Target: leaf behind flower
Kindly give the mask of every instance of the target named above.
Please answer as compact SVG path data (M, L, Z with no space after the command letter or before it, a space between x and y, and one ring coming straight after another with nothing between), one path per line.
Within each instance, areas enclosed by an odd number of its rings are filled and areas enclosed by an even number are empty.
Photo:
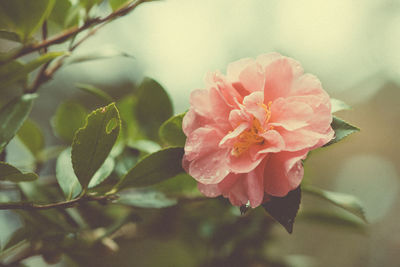
M285 197L273 197L267 202L262 205L267 212L278 222L286 229L288 233L292 233L293 229L294 222L300 205L301 199L301 190L300 186L294 190L289 192Z

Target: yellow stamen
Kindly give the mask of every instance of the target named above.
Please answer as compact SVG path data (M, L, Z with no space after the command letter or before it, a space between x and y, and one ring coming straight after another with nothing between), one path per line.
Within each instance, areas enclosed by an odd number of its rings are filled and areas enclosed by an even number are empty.
M244 152L248 150L251 145L257 144L262 145L265 141L263 137L259 135L264 133L268 130L264 129L265 124L267 124L271 116L271 112L270 109L272 102L270 102L266 106L263 102L258 105L263 108L266 112L266 117L262 126L259 120L253 117L252 125L250 129L248 129L240 134L237 141L234 145L232 152L232 155L236 156L240 156Z

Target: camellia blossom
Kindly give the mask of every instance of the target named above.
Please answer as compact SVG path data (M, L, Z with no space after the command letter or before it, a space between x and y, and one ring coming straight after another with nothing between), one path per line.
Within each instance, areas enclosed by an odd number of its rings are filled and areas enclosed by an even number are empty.
M246 58L229 64L226 76L219 72L209 73L206 78L206 88L193 91L190 97L190 108L183 120L183 131L187 137L183 162L184 169L198 181L198 188L205 196L214 197L221 195L229 199L233 205L240 206L250 203L251 207L257 207L271 196L283 197L300 185L304 173L302 162L310 150L320 147L329 142L335 136L331 124L332 120L330 98L323 89L318 78L310 74L305 74L299 62L276 53L259 55L256 59Z

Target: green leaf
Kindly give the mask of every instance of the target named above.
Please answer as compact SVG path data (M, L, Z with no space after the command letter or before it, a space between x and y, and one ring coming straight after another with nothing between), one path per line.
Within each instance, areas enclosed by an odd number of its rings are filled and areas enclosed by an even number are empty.
M131 55L125 52L121 51L116 48L112 47L103 47L99 49L98 49L82 54L74 54L66 60L65 60L64 64L67 65L86 62L90 61L106 59L117 57L135 58Z
M109 0L109 3L113 11L117 10L118 9L128 2L132 2L132 0Z
M159 151L149 155L145 157L124 176L121 181L116 187L116 190L132 187L138 187L149 186L163 181L173 177L183 171L181 162L184 152L183 148L171 147Z
M15 135L27 117L32 107L34 99L37 97L37 94L25 94L25 95L15 98L7 104L0 109L0 153L8 143Z
M343 110L347 110L352 108L347 104L340 100L333 98L330 99L331 103L331 113L334 113Z
M56 0L55 3L55 4L50 15L49 16L49 20L54 22L62 28L64 28L65 23L68 12L68 11L71 7L72 6L70 1L68 0Z
M3 162L0 161L0 181L22 182L25 181L33 181L37 179L39 177L34 173L23 173L19 170L13 166L7 163Z
M294 190L289 192L285 197L273 197L262 205L265 210L278 222L289 232L287 233L292 233L293 229L294 221L298 211L301 200L301 190L300 186Z
M78 103L70 101L68 101L59 105L57 110L54 116L51 121L51 124L53 128L54 133L60 138L69 143L71 143L73 139L75 132L85 124L87 113L86 109Z
M303 191L328 201L337 206L346 210L360 218L366 222L367 222L362 205L359 199L354 196L342 193L333 192L324 190L308 185L303 187Z
M192 196L192 197L196 196L200 196L201 194L198 189L197 185L197 181L192 177L186 173L180 173L174 177L158 184L153 187L155 189L165 193L169 196L171 195L176 196Z
M114 168L115 164L114 158L108 157L97 171L93 176L90 182L88 187L91 188L95 187L103 182L106 178L110 176Z
M159 135L162 142L166 144L171 146L175 146L184 147L186 141L186 137L182 129L182 120L186 113L181 113L170 118L162 124L159 130Z
M104 0L80 0L80 4L86 9L87 13L91 10L91 8L98 4L102 2Z
M129 189L131 190L126 190L122 193L121 193L117 202L118 203L136 207L145 208L163 208L173 206L179 202L175 199L166 197L162 192L153 190L143 189Z
M8 240L4 247L3 246L2 251L4 251L15 246L16 245L30 237L31 231L29 228L25 227L20 227L22 228L19 228L15 231L14 232Z
M4 1L0 1L0 28L10 30L16 32L24 42L28 41L30 36L42 25L43 21L47 18L51 11L56 0L17 0L7 1L2 0Z
M46 63L60 56L66 54L63 52L50 52L37 58L25 64L23 64L17 61L13 61L7 64L0 65L0 89L7 87L18 81L22 79L26 79L26 76L37 68Z
M5 30L0 30L0 39L5 39L11 41L17 42L21 42L20 36L14 32L12 32Z
M105 104L108 104L114 101L112 97L107 93L100 89L91 85L85 84L76 84L76 87L95 96L99 98L105 102Z
M78 3L69 8L67 12L66 10L66 16L64 22L64 28L68 28L70 27L77 26L83 18L84 12L84 8L83 10L82 6Z
M42 132L39 126L33 121L29 119L26 119L22 126L17 133L17 135L20 140L29 150L36 158L38 154L38 153L42 151L44 147L44 137Z
M77 197L81 193L82 189L78 179L75 174L73 168L71 160L71 148L67 148L61 152L57 159L56 166L56 176L58 183L64 194L67 200L73 199Z
M128 147L136 149L147 154L150 154L155 152L161 149L160 145L158 143L148 140L136 140L138 141L130 142L127 145Z
M137 140L146 138L142 132L140 126L139 128L139 123L134 115L135 109L136 103L137 105L137 100L134 96L130 95L123 98L117 102L118 111L119 110L122 122L122 128L124 132L125 141L129 144L134 142Z
M120 119L118 111L114 103L112 103L105 107L93 111L87 118L85 126L77 131L75 134L72 146L72 162L75 173L84 188L87 188L90 180L106 159L117 139L120 129Z
M316 223L324 225L337 227L341 228L345 228L354 231L358 231L365 232L365 224L353 217L346 216L343 214L329 212L321 211L309 211L305 212L301 212L297 218L299 220Z
M323 146L325 147L331 145L340 141L344 138L353 133L360 131L360 129L356 127L351 125L343 120L335 116L333 116L333 120L331 124L332 127L335 132L335 138L333 139L328 143Z
M60 154L57 160L56 167L56 176L58 183L64 194L67 200L73 199L77 197L82 191L82 187L76 175L75 175L71 160L71 148L67 148ZM110 175L114 168L114 161L112 158L108 157L105 161L93 176L89 184L89 188L95 187L104 181Z
M158 131L161 124L173 115L173 110L172 105L170 99L168 95L161 85L156 82L156 81L149 78L145 78L138 90L138 101L136 107L136 112L137 118L140 124L149 138L153 140L158 141Z
M57 158L59 155L66 147L62 145L56 145L54 146L46 147L40 151L37 155L37 161L42 162L42 163L45 162L49 161L49 160Z

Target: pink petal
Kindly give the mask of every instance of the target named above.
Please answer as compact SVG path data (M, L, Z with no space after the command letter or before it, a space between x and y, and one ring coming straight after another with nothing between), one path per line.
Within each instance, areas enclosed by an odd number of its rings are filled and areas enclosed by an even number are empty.
M244 106L246 111L255 117L261 124L262 125L265 120L266 116L266 112L264 108L260 105L263 103L264 96L262 91L258 91L250 94L244 98L243 103Z
M243 182L245 184L245 188L247 188L247 193L248 199L250 202L251 207L255 208L255 207L259 206L262 202L264 197L264 164L262 164L253 171L247 174Z
M285 142L285 151L297 151L305 149L309 150L314 148L319 143L321 139L324 140L331 137L328 137L324 134L305 129L299 129L295 131L288 131L284 129L280 129L279 132Z
M282 98L279 98L275 101L274 101L271 107L271 117L269 125L276 126L281 126L287 130L292 131L307 126L309 120L313 115L313 110L307 103L301 102L288 101Z
M264 99L264 103L268 103L269 101L273 101L279 97L286 97L289 93L292 85L293 77L292 68L287 58L281 58L268 65L265 69L265 74Z
M222 137L219 132L215 129L211 128L201 127L192 132L186 139L185 150L185 154L188 160L192 160L196 158L210 153L210 151L214 151L217 147L219 142Z
M304 170L302 166L301 160L305 158L308 152L303 150L304 151L288 152L282 152L269 155L271 156L266 160L266 164L264 170L264 184L265 192L270 195L280 197L286 196L288 192L297 188L300 183L302 179L304 174Z
M244 152L238 156L232 155L230 152L229 156L228 165L231 170L232 171L238 173L247 173L255 169L260 163L264 157L266 155L259 155L258 158L254 159L249 151Z
M255 63L247 65L247 67L243 69L239 75L239 80L245 89L249 92L251 92L262 91L264 86L264 77L262 69L260 65L256 63Z
M189 165L189 174L199 182L205 184L216 184L225 178L225 176L229 174L230 171L226 161L227 161L229 151L227 150L215 149L217 150L212 151L208 154L197 158L191 161Z
M227 78L230 82L234 83L239 81L239 76L242 71L248 66L252 64L254 64L254 59L250 58L244 58L237 61L230 63L227 68Z
M284 140L280 134L275 130L268 130L268 131L261 135L263 136L265 140L265 144L258 152L258 154L262 154L274 152L278 152L284 149L285 148L285 144Z
M274 52L271 53L259 55L256 59L257 62L264 68L271 64L273 62L277 60L278 59L282 58L283 56L278 53Z
M194 108L190 108L188 112L185 115L182 122L182 129L186 136L189 136L192 132L201 127L204 127L208 125L212 125L214 123L212 119L202 116L196 113L193 109Z
M236 128L236 127L244 122L249 123L247 122L251 122L252 118L251 115L250 115L242 109L234 109L236 110L232 110L229 115L229 121L232 127L232 128Z
M222 140L220 141L219 146L222 147L232 147L235 142L237 137L244 131L248 128L250 127L249 123L243 122L245 123L242 123L231 132L224 136Z
M264 165L260 165L254 170L249 173L245 174L235 174L231 173L222 181L218 185L220 192L222 192L223 196L229 198L232 205L239 206L246 205L249 200L250 202L250 206L254 208L258 206L262 203L264 196L263 175Z
M190 96L190 104L192 109L197 113L202 116L208 116L211 111L210 99L208 90L202 89L197 89L192 92Z
M198 183L198 185L197 185L200 192L204 195L208 197L216 197L222 194L218 186L218 184L206 184Z

